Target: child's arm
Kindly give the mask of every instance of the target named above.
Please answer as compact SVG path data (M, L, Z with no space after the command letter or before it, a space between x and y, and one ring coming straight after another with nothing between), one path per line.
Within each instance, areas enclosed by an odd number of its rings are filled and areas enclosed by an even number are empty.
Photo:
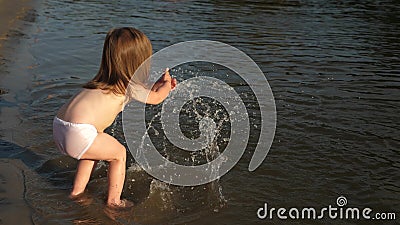
M150 104L158 104L165 100L171 90L174 89L177 83L176 79L172 78L171 77L167 69L163 75L153 86L150 90L140 85L132 84L128 87L127 94L128 96L123 104L125 105L132 99L145 103Z
M149 104L158 104L165 100L171 90L175 88L176 84L176 79L172 79L169 73L169 69L166 69L165 73L163 75L153 86L147 98L146 103Z
M156 81L152 87L151 91L157 91L157 89L163 85L165 81L165 77L167 73L171 77L169 73L169 69L167 68L166 72L164 73L162 77L160 77L160 79ZM175 89L175 88L177 84L177 80L175 78L171 78L171 90Z

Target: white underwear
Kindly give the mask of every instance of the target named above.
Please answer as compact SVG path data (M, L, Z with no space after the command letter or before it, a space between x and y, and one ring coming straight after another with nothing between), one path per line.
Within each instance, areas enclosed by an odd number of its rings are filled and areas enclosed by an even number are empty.
M53 121L53 137L57 147L61 152L79 160L82 156L89 148L91 146L97 135L97 129L93 125L89 124L73 123L62 120L57 117L55 117Z

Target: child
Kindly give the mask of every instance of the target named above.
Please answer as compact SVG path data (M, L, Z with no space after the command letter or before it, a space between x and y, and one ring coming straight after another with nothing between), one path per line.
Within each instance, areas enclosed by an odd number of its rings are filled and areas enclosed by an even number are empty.
M104 160L109 162L108 183L108 192L107 205L111 207L129 207L133 205L130 201L120 199L125 177L126 161L126 148L113 137L103 132L105 128L111 125L115 118L122 110L126 102L125 95L129 82L134 85L144 87L148 76L131 78L140 65L152 55L152 47L148 38L141 32L134 28L123 27L109 31L104 42L103 51L100 68L96 76L90 81L84 85L82 90L74 96L60 109L53 121L53 136L57 147L61 152L79 160L76 175L70 197L74 198L83 193L89 180L93 168L98 160ZM148 94L147 99L135 99L150 104L158 104L164 100L176 85L177 81L170 76L167 68L165 73L155 84L151 90L146 89Z

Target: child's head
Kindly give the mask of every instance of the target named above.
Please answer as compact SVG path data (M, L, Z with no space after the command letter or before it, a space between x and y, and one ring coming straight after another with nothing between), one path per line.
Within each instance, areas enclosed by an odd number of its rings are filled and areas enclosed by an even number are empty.
M125 94L126 89L132 77L141 64L152 55L152 47L149 39L140 31L134 28L126 27L122 28L112 29L107 35L104 44L100 68L96 76L84 86L84 88L95 89L100 89L110 91L116 94ZM148 74L140 73L131 80L136 83L145 83L147 79Z

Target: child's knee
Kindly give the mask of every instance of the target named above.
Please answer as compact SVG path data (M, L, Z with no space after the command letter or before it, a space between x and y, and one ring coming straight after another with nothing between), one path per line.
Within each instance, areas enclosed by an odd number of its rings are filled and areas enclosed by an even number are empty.
M117 152L116 156L116 160L126 161L126 148L122 145L121 145Z

